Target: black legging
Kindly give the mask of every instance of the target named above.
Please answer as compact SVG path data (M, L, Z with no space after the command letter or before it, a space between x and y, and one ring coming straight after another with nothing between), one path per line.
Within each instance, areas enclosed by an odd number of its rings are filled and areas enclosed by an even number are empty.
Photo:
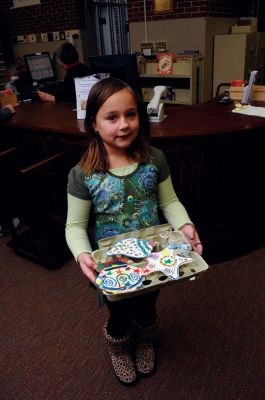
M134 319L140 326L147 327L153 325L156 320L157 316L156 311L156 302L159 292L159 290L144 294L116 301L109 301L106 297L106 304L109 310L110 316L108 321L107 330L110 336L117 339L125 336L129 332L132 319Z

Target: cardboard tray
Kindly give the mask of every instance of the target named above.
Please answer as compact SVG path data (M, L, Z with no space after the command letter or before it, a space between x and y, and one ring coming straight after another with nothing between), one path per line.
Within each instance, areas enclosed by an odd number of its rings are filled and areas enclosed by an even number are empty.
M254 85L253 88L251 98L251 100L256 101L265 101L265 86L259 85ZM244 88L245 87L233 87L231 86L229 90L230 94L230 98L233 100L241 101L243 96Z
M102 290L103 294L111 301L116 301L125 298L145 293L145 292L159 289L169 285L177 283L186 280L194 280L200 273L205 271L208 269L208 265L200 255L193 251L191 251L189 256L194 260L191 263L185 264L180 267L180 278L177 280L172 280L161 272L154 272L145 277L142 286L131 292L115 294L110 294ZM97 264L98 264L107 260L106 252L111 248L114 243L121 239L133 237L141 239L146 239L151 241L158 242L158 251L159 251L166 247L167 241L161 238L159 234L164 233L173 232L172 226L169 223L157 226L148 228L123 234L100 240L99 243L99 249L93 252L92 253L93 258ZM176 239L180 239L184 242L188 243L184 235L179 231L175 231L174 235ZM131 264L136 265L135 259Z
M3 108L10 104L14 106L16 106L18 102L17 101L17 97L15 93L9 94L5 94L5 91L2 91L0 94L0 100L1 108Z

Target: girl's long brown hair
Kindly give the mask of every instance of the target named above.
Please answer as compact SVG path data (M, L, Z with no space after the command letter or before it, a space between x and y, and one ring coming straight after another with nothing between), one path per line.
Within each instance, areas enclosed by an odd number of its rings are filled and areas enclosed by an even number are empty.
M108 157L103 142L100 136L93 128L93 123L100 108L105 101L111 96L122 89L126 88L131 92L135 99L137 106L139 121L139 133L134 141L127 150L128 155L133 158L136 162L145 163L150 161L150 148L149 143L150 129L150 125L146 109L139 95L126 83L116 78L106 78L96 83L91 89L88 98L87 103L85 125L86 131L89 137L87 150L79 162L86 175L95 171L104 173L108 171L109 165Z

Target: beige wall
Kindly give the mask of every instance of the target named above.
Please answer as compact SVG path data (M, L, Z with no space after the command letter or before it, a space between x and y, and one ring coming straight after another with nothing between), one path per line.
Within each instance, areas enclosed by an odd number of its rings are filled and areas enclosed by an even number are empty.
M192 19L166 20L153 21L147 22L147 42L166 41L168 46L168 51L176 52L186 50L199 50L204 54L204 46L205 28L206 22L205 18L196 18ZM139 23L130 23L130 27L131 49L133 50L140 51L140 46L141 42L145 42L145 38L146 34L144 21Z
M170 20L148 21L145 27L144 22L136 23L130 23L130 29L131 49L137 51L141 51L141 42L146 42L166 41L168 46L168 51L173 52L188 50L199 50L204 57L204 78L203 101L207 101L212 97L213 55L213 50L214 34L228 33L230 28L237 20L230 18L219 18L207 17L205 18L199 18Z

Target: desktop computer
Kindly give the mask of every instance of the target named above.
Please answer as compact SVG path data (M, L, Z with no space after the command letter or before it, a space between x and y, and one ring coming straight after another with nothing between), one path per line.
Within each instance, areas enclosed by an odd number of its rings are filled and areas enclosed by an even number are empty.
M24 57L26 67L26 71L22 74L16 82L16 87L18 94L18 98L20 101L31 100L37 100L38 96L37 94L37 90L43 91L55 95L62 87L64 81L57 80L57 75L54 68L49 52L37 52L39 53L25 54Z
M32 82L39 84L47 82L55 82L57 79L57 75L53 66L51 58L49 52L40 52L36 53L28 54L24 55L24 59L26 67Z

